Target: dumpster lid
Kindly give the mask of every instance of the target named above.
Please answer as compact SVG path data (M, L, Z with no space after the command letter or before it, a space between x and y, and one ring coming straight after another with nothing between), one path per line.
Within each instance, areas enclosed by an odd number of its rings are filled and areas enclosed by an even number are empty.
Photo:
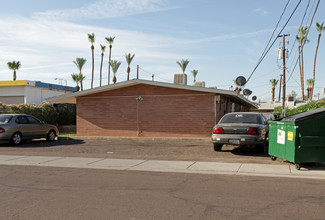
M307 111L295 114L284 118L279 121L288 122L295 122L305 120L311 118L317 117L319 115L325 114L325 108L317 108L319 109L314 109Z

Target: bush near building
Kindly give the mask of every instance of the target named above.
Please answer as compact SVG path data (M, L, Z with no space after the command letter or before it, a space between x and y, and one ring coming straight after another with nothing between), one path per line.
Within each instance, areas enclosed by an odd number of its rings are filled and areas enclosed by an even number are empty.
M56 125L59 114L56 110L51 104L47 103L42 103L42 104L38 106L30 104L10 105L6 105L2 103L0 103L0 114L27 114L32 115L45 122L45 123L52 124Z
M321 108L325 108L325 99L318 101L312 101L304 105L292 109L286 108L286 115L289 116L298 113L310 110L311 109ZM278 114L281 115L282 111L282 107L280 106L275 108L274 109L274 114Z
M57 121L58 125L76 125L76 105L74 104L53 104L54 107L59 114Z

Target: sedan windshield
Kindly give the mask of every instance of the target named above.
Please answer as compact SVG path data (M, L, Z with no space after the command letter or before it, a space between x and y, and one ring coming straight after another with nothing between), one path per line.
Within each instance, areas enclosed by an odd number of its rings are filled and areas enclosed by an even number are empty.
M221 120L220 123L241 123L256 124L261 124L259 116L255 114L227 114L229 115L225 115Z
M9 123L13 116L7 115L0 115L0 124L4 124Z

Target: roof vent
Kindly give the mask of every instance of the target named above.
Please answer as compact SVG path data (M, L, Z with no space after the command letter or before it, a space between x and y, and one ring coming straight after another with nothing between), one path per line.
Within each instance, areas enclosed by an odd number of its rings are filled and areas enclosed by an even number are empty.
M174 74L174 84L187 85L187 75L185 74Z
M203 81L196 81L194 84L194 86L199 87L203 87L204 89L205 85L205 82Z

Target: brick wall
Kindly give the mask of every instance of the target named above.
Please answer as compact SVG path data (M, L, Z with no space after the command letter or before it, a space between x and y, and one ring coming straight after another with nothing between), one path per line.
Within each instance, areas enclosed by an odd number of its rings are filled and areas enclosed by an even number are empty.
M79 98L77 98L77 135L82 136L131 136L135 137L139 135L145 137L209 137L214 123L214 94L162 87L141 84L100 93ZM136 100L138 96L143 96L143 100Z

